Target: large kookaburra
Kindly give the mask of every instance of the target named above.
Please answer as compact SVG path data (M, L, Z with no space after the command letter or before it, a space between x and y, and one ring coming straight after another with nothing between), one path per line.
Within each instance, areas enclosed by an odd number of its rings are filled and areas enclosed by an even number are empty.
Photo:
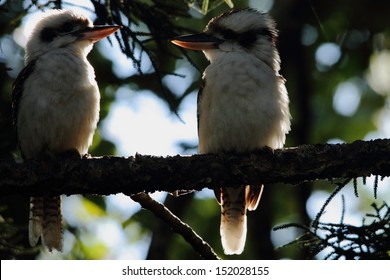
M204 84L198 95L198 121L199 153L243 152L249 152L265 146L275 149L283 147L286 136L290 129L289 100L283 77L279 76L280 60L275 44L277 33L274 22L268 15L252 9L245 9L228 12L212 19L208 24L203 33L181 36L172 40L176 45L195 50L202 50L210 63L203 74ZM243 250L246 238L246 210L256 210L262 191L263 186L242 186L241 188L225 187L215 190L216 197L221 206L221 222L220 231L223 248L226 254L240 254Z
M86 57L91 50L94 43L116 31L120 26L94 26L92 22L84 16L70 11L60 10L53 10L43 14L41 18L33 29L26 46L25 67L18 76L14 84L12 95L13 123L16 128L22 156L26 159L35 158L51 157L65 152L74 151L81 155L86 154L91 143L99 119L100 96L93 69ZM30 202L29 241L32 246L36 245L40 236L44 245L50 250L62 251L62 232L61 197L45 197L31 197Z

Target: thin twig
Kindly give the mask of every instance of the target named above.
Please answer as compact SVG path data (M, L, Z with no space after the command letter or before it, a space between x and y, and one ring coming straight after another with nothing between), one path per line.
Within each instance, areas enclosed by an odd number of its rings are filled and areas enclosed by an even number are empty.
M220 259L208 243L203 240L200 236L193 231L191 227L184 223L167 208L162 204L156 201L148 195L144 193L140 193L138 194L130 196L133 200L137 202L144 208L149 210L156 216L164 221L170 225L174 231L181 235L200 255L204 259L216 260Z

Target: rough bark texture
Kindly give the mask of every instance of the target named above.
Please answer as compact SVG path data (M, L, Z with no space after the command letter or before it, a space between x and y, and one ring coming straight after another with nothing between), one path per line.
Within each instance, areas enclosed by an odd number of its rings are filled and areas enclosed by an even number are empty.
M246 184L274 183L278 182L294 184L318 179L349 178L363 177L372 175L390 176L390 140L379 139L371 141L357 141L350 144L330 144L304 145L294 148L289 148L272 151L269 147L250 154L240 154L206 155L159 157L137 155L129 158L110 157L77 159L71 158L67 159L29 160L23 163L7 160L0 160L0 195L19 194L24 195L93 194L108 195L122 192L129 195L145 192L184 190L199 190L206 187L211 188L222 186L232 186Z

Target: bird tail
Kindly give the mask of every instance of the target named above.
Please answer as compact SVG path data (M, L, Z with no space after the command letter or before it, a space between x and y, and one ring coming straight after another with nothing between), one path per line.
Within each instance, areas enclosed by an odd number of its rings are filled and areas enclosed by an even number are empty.
M61 203L61 199L60 195L55 197L32 197L30 201L30 211L29 234L30 245L35 246L37 243L39 238L41 237L43 245L47 247L50 252L54 249L58 251L62 251L62 226Z
M222 188L220 196L221 208L221 224L220 228L221 240L224 251L224 253L228 255L235 254L242 254L245 245L247 228L247 223L246 210L255 210L261 195L262 187L251 188L249 185L243 188Z
M31 246L35 246L37 243L43 231L44 211L44 198L42 197L31 197L30 200L30 207L29 228L29 242Z

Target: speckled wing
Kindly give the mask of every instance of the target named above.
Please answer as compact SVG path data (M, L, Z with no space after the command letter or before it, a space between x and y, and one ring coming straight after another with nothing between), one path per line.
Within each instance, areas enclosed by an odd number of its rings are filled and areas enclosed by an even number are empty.
M202 83L198 92L197 99L197 126L198 132L199 134L200 118L200 105L202 101L202 97L203 91L206 85L206 80L204 79L203 78Z
M27 79L33 71L33 70L35 66L35 60L33 60L26 66L22 70L17 77L13 85L12 90L12 123L15 128L17 133L17 122L19 109L20 101L22 97L24 88L24 84ZM22 154L23 156L23 153L21 149Z

